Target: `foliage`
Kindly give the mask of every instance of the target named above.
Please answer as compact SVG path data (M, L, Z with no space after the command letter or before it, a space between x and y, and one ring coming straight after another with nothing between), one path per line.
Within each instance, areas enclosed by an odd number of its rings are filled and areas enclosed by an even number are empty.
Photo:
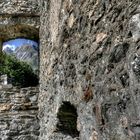
M11 79L12 84L16 86L26 87L30 86L34 86L38 85L38 77L33 71L31 67L27 63L23 62L22 62L18 60L13 56L7 55L3 53L0 56L0 75L5 74L7 74L8 78Z

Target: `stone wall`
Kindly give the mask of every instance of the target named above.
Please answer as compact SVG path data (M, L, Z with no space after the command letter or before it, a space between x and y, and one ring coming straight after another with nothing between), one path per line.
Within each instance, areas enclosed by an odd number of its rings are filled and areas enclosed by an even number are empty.
M39 112L41 130L40 128L40 140L71 140L75 139L86 140L140 140L140 93L140 35L140 0L123 0L43 0L39 3L42 7L40 31L40 81ZM68 102L75 106L78 115L77 120L77 129L79 132L79 136L74 138L69 134L65 134L57 129L57 124L59 123L58 114L63 102Z
M0 40L6 40L18 37L28 37L35 40L40 38L40 81L39 106L40 132L39 140L72 140L76 139L85 140L140 140L140 134L140 69L140 1L138 0L54 0L1 0L0 5L1 9L0 16ZM63 113L67 118L76 114L77 131L79 132L75 137L70 133L64 133L63 129L59 130L57 126L63 122L62 117ZM64 112L60 112L65 102L75 107L77 113L67 112L65 108ZM31 132L32 128L29 130L32 134L33 138L26 133L19 133L22 135L18 139L36 139L38 133ZM1 140L8 136L10 140L14 132L12 132L13 128L1 132ZM24 123L19 120L18 124L26 124L28 121ZM6 104L4 110L11 107ZM7 129L5 124L0 128ZM38 37L38 30L40 26L40 32ZM14 120L16 115L14 114L12 119ZM18 126L8 125L15 128ZM12 133L7 134L11 130ZM14 97L15 101L18 98ZM6 94L1 94L5 96Z
M0 140L37 140L39 135L39 123L37 115L38 115L38 94L39 92L38 87L29 87L20 89L18 88L12 87L12 85L0 85ZM2 43L5 41L12 39L19 38L19 37L24 38L31 39L38 42L39 40L40 12L39 4L37 0L1 0L0 3L0 52L1 54L2 47Z
M35 15L39 14L40 11L37 0L27 0L29 1L25 0L1 0L0 2L0 6L1 12L0 10L0 15L4 15L3 14L7 16L10 14L11 15L15 15L13 14L17 15L21 14L25 15L26 14L28 16L30 16L31 13L31 15Z
M39 33L40 19L40 8L39 4L37 0L1 0L0 3L0 10L1 8L0 15L0 42L1 40L3 41L12 39L20 37L23 37L35 40L36 41L38 41L39 37Z
M37 116L38 112L38 96L39 90L38 92L38 87L32 87L24 88L20 89L15 87L10 88L6 88L6 87L0 90L0 140L37 140L39 135L39 130L40 128L38 118Z

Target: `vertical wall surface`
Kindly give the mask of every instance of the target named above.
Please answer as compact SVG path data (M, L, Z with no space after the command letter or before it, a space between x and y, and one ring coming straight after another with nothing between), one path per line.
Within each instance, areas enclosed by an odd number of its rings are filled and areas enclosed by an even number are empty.
M24 1L18 0L1 0L0 3L0 40L3 41L8 40L19 37L23 37L32 39L37 40L39 35L38 36L39 32L35 30L38 30L40 24L40 20L39 16L40 14L39 3L35 0L27 0L29 1L23 0Z
M40 129L38 117L38 87L30 88L32 87L21 89L13 87L11 88L7 87L3 88L0 84L0 140L37 140L39 135L39 129ZM38 1L34 0L0 0L0 56L1 54L2 43L7 40L14 39L20 37L31 39L35 40L33 41L38 41L39 37L39 33L40 17L39 18L40 11ZM3 66L1 65L0 65L1 68Z
M71 140L75 139L86 140L140 140L140 4L139 0L132 1L130 0L27 0L0 0L0 40L2 41L18 37L28 37L31 39L38 40L38 29L40 25L40 85L39 106L40 132L39 140ZM21 117L25 118L28 116L18 116L14 115L14 119L13 119L2 113L11 109L12 113L17 109L10 107L7 100L9 96L11 101L20 105L20 100L19 91L16 98L12 96L13 93L4 94L1 89L1 106L0 110L2 115L1 120L1 126L0 139L4 140L9 139L31 139L31 136L26 133L19 131L21 127L16 126L16 122L27 125L28 121L24 123L20 122ZM63 115L70 113L72 117L72 110L77 116L77 130L79 135L74 136L69 133L65 133L63 129L58 129L58 123L61 127L60 118L62 119ZM76 107L68 112L60 112L65 104ZM10 129L15 131L16 127L19 134L24 134L17 137L13 137L18 134L16 132L7 130L7 124ZM2 118L5 115L8 123L2 123L4 118ZM39 132L35 133L32 139L36 139ZM29 107L30 103L25 105ZM35 125L36 120L32 122ZM33 128L27 127L31 130ZM34 128L39 129L39 127Z
M71 140L75 139L86 140L140 140L140 4L139 0L130 1L132 0L43 0L39 2L42 9L41 17L40 38L41 49L40 50L40 92L39 103L40 111L39 115L41 128L40 131L40 140ZM67 101L74 105L77 110L77 129L79 132L79 136L74 138L70 135L64 134L62 129L60 132L56 127L59 121L57 113L62 104Z
M13 88L6 87L0 89L0 140L38 140L40 126L39 125L39 121L37 116L38 114L38 93L39 95L38 87L34 87L24 88L21 89L13 87Z

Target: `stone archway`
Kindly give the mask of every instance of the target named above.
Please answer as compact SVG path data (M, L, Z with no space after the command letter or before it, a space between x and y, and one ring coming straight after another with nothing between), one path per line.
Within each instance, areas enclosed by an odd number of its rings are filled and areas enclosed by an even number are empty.
M16 24L14 25L9 26L7 25L0 26L0 47L1 49L0 50L2 50L1 45L2 47L2 43L5 41L18 38L27 38L33 40L37 42L39 42L39 28L37 28L33 26L21 24Z

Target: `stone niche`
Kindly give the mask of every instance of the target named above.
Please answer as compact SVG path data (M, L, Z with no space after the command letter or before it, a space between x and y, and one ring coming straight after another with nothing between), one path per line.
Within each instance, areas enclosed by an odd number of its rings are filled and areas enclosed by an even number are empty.
M57 116L58 120L57 127L58 132L65 133L63 134L69 135L73 137L77 137L79 136L79 132L77 130L77 117L78 117L76 108L69 102L63 102L63 103L59 109Z

